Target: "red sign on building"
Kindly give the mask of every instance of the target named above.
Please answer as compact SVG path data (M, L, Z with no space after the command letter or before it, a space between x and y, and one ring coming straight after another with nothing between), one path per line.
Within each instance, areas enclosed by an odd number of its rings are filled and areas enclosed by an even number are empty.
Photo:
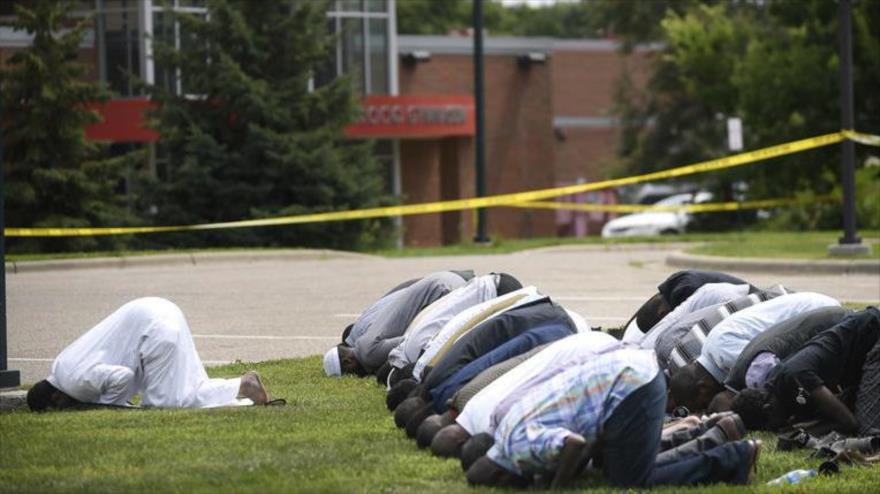
M456 136L471 136L475 133L473 97L469 95L453 96L440 95L434 96L368 96L363 103L364 112L361 120L345 128L346 136L354 138L406 138Z
M115 142L153 142L159 140L159 133L147 127L145 113L153 107L153 103L149 100L144 98L120 99L111 100L105 103L97 103L89 105L89 109L97 111L103 119L101 122L86 126L85 131L86 137L91 140Z

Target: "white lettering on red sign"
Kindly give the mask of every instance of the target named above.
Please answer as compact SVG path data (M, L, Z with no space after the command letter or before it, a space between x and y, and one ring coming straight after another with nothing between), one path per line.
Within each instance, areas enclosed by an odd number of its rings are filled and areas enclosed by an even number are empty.
M360 122L370 125L406 125L410 126L419 125L454 125L466 123L467 115L464 107L456 105L439 106L419 105L407 105L405 109L398 105L370 105L366 107L365 113Z

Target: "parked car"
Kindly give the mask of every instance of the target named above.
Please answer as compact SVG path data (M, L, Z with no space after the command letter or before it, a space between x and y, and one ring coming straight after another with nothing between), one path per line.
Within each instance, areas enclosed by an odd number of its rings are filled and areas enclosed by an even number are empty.
M644 212L621 216L606 223L602 230L602 237L645 236L668 234L680 234L685 232L693 217L691 213L680 211L649 210ZM654 206L676 206L695 203L703 203L711 201L713 194L703 191L693 193L676 194L656 202Z

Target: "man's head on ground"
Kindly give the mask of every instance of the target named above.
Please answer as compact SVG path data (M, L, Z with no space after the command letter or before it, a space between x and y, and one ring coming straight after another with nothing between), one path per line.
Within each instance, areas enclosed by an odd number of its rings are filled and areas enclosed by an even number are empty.
M708 413L716 413L730 411L732 402L736 395L733 391L725 390L718 393L713 397L708 406Z
M669 383L669 397L667 405L667 412L677 407L685 407L693 413L706 410L712 399L724 389L704 367L697 362L692 362L676 371L671 377Z
M516 278L506 273L498 273L498 280L496 284L496 295L499 296L521 289L522 285Z
M635 315L636 324L641 331L646 333L670 312L671 309L663 296L659 292L645 302L637 311Z
M386 395L386 406L391 411L395 411L404 400L411 396L413 391L419 384L413 379L404 379L393 385Z
M436 434L431 442L431 449L433 454L437 456L446 458L451 457L460 458L463 444L471 437L467 430L457 423L453 423L440 429Z
M418 428L416 434L416 438L417 444L420 449L426 448L431 445L432 441L436 435L442 428L451 424L452 420L451 415L447 412L441 415L435 414L430 416L425 419Z
M403 400L394 410L394 417L395 423L398 428L404 428L415 413L426 405L426 402L418 396L413 396Z
M518 475L512 473L501 467L486 456L480 456L467 471L466 476L469 484L477 486L478 485L505 487L526 487L529 483L527 479Z
M387 385L389 376L393 368L389 362L385 362L375 373L377 383L383 387Z
M26 400L29 408L35 412L40 412L52 410L61 410L75 407L81 403L55 387L46 380L42 380L34 385L28 392Z
M332 377L344 374L353 374L364 377L367 373L355 356L353 348L349 347L344 344L340 344L327 351L324 356L323 364L326 375Z
M405 428L406 433L409 438L415 439L418 430L422 423L430 416L434 414L434 410L432 405L429 401L424 406L414 411L407 422Z
M764 389L746 389L739 393L733 400L730 408L741 417L746 428L750 430L775 430L784 426L788 418L784 409L773 394Z
M476 461L485 455L494 444L494 438L491 434L485 433L479 433L469 438L461 447L461 465L463 470L467 472Z
M388 383L389 387L394 387L397 383L407 379L413 379L413 371L416 363L411 363L401 368L394 368L391 373L389 377Z

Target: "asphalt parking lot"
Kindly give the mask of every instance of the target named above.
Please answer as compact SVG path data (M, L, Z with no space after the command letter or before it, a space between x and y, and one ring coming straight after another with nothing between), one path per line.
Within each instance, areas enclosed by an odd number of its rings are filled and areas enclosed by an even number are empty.
M593 326L613 327L622 325L665 277L678 269L667 266L664 259L677 246L669 245L631 245L609 250L601 246L573 246L546 248L510 254L392 259L348 254L262 259L225 257L215 262L85 269L32 272L6 272L9 368L22 371L22 383L32 383L45 377L56 353L126 301L143 296L163 296L178 304L186 315L202 359L207 365L233 361L258 361L318 354L337 342L341 331L360 311L400 281L442 269L473 269L479 274L495 271L509 272L526 284L532 284L565 306L584 315ZM817 291L847 302L876 303L880 300L880 278L876 275L823 275L732 272L760 287L781 283L796 291Z

